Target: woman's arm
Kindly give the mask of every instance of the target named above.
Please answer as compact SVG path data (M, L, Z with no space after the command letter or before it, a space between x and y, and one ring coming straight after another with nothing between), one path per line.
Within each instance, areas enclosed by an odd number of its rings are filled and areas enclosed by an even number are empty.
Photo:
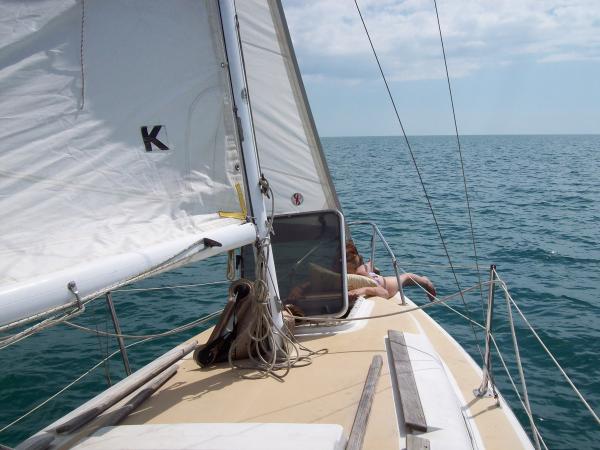
M348 296L350 300L354 300L360 296L371 297L375 296L385 298L389 298L388 290L380 286L374 287L364 287L352 290L348 292Z

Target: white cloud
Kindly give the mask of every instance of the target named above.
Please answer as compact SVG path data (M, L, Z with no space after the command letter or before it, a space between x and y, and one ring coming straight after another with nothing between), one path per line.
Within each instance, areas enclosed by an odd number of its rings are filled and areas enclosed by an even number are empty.
M481 69L527 61L542 63L579 60L598 60L600 56L600 0L437 0L451 77L464 77ZM285 11L296 50L301 59L303 72L315 80L324 79L353 80L371 78L378 75L370 48L352 0L324 0L320 1L284 0ZM432 79L445 77L433 0L360 0L359 4L386 73L391 80Z

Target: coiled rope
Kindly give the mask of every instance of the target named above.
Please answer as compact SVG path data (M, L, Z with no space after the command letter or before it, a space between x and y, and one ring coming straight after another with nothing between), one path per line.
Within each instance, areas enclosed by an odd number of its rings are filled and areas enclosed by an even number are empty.
M268 306L268 302L261 290L266 290L266 284L262 281L258 280L254 282L255 298L251 299L253 307L250 313L255 320L241 332L239 336L233 341L228 354L228 360L231 367L237 369L255 370L255 374L243 374L242 377L253 379L271 376L280 381L288 374L293 367L311 365L313 356L326 353L326 349L314 351L306 347L297 341L285 323L282 329L278 328L273 321ZM248 355L248 361L235 361L234 356L238 350ZM245 342L245 348L240 348L241 342Z
M256 271L256 279L250 292L251 310L248 314L253 319L236 337L232 343L228 353L228 360L231 368L254 370L255 374L242 374L243 378L263 378L270 376L280 381L288 374L292 367L311 365L313 356L326 353L326 349L314 351L299 343L284 322L283 327L279 327L274 322L269 306L267 277L270 277L273 284L273 277L267 264L270 256L270 236L272 232L273 216L269 218L267 236L257 244ZM249 362L241 362L234 359L237 350L248 355ZM272 202L272 211L274 211L274 199L273 192L269 191ZM245 348L240 348L245 341Z

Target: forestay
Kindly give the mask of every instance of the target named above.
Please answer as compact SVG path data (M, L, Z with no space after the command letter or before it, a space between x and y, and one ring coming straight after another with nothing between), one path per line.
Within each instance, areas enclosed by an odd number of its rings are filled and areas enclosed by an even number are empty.
M237 11L256 138L261 167L274 192L276 214L313 211L328 209L340 209L336 193L332 183L304 90L280 2L275 0L246 0L236 2Z
M73 300L65 285L68 280L75 280L83 294L132 276L166 260L204 236L229 240L227 248L253 241L253 232L239 217L220 217L219 211L240 212L243 208L235 186L243 187L217 2L190 1L75 1L47 0L35 2L12 2L0 4L0 208L0 293L1 325Z

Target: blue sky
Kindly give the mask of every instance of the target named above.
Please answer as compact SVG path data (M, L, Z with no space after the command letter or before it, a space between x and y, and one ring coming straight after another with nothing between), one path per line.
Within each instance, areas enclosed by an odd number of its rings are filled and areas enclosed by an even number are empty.
M600 0L437 0L456 106L459 130L463 134L523 134L600 133ZM352 0L332 0L314 1L284 0L286 15L308 95L319 132L322 136L397 135L400 131ZM408 134L452 134L453 126L433 0L361 0L360 4Z

